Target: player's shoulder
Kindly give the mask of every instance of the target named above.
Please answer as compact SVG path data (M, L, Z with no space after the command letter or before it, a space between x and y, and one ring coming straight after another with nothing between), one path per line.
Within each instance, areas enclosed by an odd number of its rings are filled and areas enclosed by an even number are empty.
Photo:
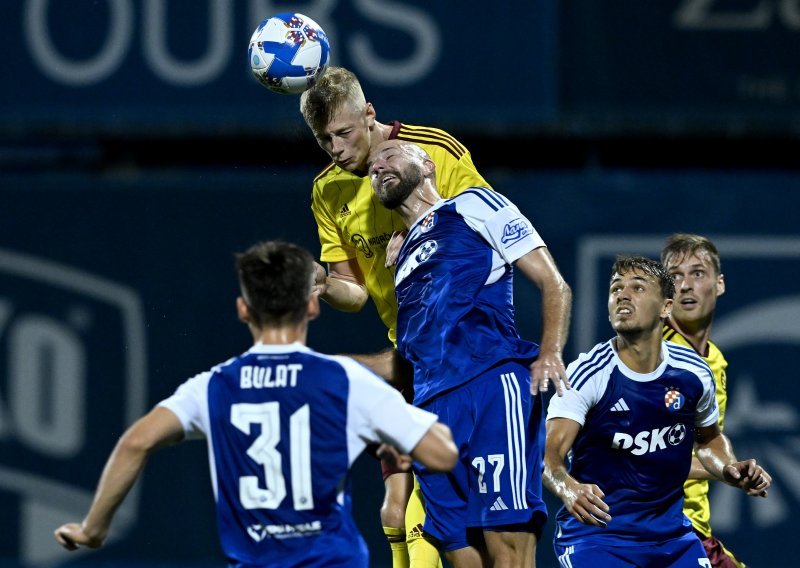
M434 127L420 126L400 123L395 135L396 139L412 142L422 146L434 160L436 163L436 156L448 154L459 161L468 151L466 147L454 137L445 131Z
M313 183L314 187L316 187L323 184L329 179L335 178L338 169L336 166L335 162L331 162L313 178Z
M488 187L469 187L457 195L448 199L447 203L454 205L457 211L463 215L479 217L488 217L506 207L514 207L512 203L501 194L489 188Z
M671 341L665 341L666 348L672 364L677 367L694 372L702 379L709 377L713 380L714 374L708 364L693 348L678 344Z
M567 368L567 375L573 389L578 389L587 384L590 380L598 378L608 373L609 369L609 364L616 355L610 341L606 341L598 344L589 351L585 353L580 354L577 359L570 363Z

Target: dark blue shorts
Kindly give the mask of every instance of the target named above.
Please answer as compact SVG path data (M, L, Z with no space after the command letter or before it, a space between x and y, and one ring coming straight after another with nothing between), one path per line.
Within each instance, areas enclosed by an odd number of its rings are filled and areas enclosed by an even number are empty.
M543 405L540 395L532 396L530 392L530 369L518 362L506 362L477 377L466 384L429 401L421 407L438 415L440 420L449 426L460 452L460 459L454 470L448 473L432 473L415 462L415 469L426 504L426 518L424 532L438 540L442 549L448 551L467 546L467 528L531 532L539 535L546 520L546 509L541 497L542 491L541 476L544 442Z
M607 541L599 542L588 539L584 542L569 546L553 545L561 568L635 568L639 567L658 568L711 568L711 564L707 557L702 543L694 533L690 532L683 536L651 545L639 544L608 545Z

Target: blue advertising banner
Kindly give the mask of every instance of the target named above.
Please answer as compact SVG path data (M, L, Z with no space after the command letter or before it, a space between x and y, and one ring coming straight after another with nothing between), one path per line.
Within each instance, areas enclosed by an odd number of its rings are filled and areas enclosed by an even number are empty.
M588 0L559 3L562 35L560 42L561 102L565 116L595 124L600 128L616 123L640 130L654 126L671 132L700 130L727 124L742 128L748 125L758 125L762 128L778 127L786 117L795 116L800 108L800 64L794 55L800 48L800 11L794 0L685 0L649 3L632 0L599 3Z
M0 37L4 86L0 99L0 128L28 131L50 125L71 131L201 131L215 133L237 131L282 134L300 122L297 97L269 93L251 77L247 55L249 38L260 21L277 12L294 11L308 15L325 29L331 43L333 63L351 68L361 79L369 100L377 100L381 118L428 121L474 129L536 123L553 114L556 98L554 8L549 0L517 1L492 4L381 0L323 0L303 2L273 2L265 0L115 0L58 2L47 0L26 0L0 4Z

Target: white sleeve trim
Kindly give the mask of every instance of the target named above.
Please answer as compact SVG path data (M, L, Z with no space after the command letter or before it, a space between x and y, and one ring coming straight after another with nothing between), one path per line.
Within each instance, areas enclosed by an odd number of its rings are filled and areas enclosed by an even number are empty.
M520 212L518 208L499 193L483 188L471 188L453 199L457 210L471 228L480 234L498 254L506 264L510 265L529 252L546 245L529 220Z

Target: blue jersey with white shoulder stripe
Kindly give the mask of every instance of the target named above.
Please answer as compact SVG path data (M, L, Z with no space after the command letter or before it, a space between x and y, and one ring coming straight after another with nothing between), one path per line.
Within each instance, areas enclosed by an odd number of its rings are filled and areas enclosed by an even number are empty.
M605 529L580 523L563 506L557 515L556 543L560 546L569 546L580 541L602 542L615 545L653 543L691 532L691 524L683 513L683 484L689 472L694 442L694 428L714 425L718 417L713 374L706 363L692 350L665 342L661 343L662 361L652 373L637 373L626 366L616 353L613 339L598 345L569 365L567 371L572 387L563 397L551 397L547 419L568 418L583 425L572 446L570 474L581 483L596 484L604 493L612 520Z
M397 348L414 367L415 404L420 404L439 394L461 385L505 360L517 360L530 364L538 354L538 345L520 338L515 325L512 287L513 263L528 252L545 245L529 221L502 195L484 188L470 188L454 198L439 201L411 227L400 251L395 274L395 287L398 303Z
M406 453L411 451L436 419L434 415L407 405L399 393L361 365L347 358L321 355L301 345L255 345L251 350L185 382L160 405L176 414L188 438L206 437L222 548L231 566L366 566L368 557L365 545L350 514L348 471L368 441L391 443Z

